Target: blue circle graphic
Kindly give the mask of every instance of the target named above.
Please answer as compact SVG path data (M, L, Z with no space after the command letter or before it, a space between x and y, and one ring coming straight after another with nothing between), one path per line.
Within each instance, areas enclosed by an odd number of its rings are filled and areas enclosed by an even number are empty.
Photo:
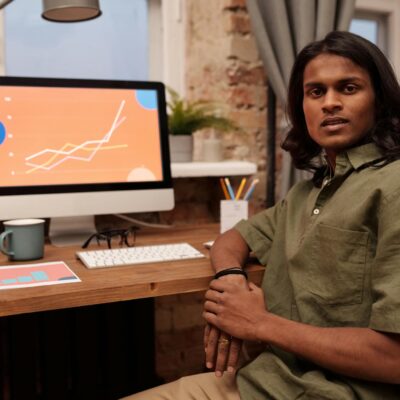
M6 130L4 125L1 121L0 124L0 146L3 143L6 137Z
M157 107L157 98L156 91L154 90L136 90L135 92L137 101L143 108L148 109L156 109Z

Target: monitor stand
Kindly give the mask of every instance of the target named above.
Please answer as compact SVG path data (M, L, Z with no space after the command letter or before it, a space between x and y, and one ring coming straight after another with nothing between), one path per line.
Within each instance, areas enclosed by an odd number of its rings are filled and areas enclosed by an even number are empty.
M95 225L95 221L94 216L81 216L77 217L59 217L51 218L49 230L49 239L52 244L59 247L75 245L82 245L88 237L97 232Z

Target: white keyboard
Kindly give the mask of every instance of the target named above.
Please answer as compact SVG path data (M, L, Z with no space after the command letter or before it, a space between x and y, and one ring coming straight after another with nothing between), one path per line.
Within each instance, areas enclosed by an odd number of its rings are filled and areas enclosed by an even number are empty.
M129 247L112 249L98 250L80 251L76 253L77 256L88 269L138 264L161 262L200 258L205 257L203 254L187 243L178 243L176 244L171 244Z

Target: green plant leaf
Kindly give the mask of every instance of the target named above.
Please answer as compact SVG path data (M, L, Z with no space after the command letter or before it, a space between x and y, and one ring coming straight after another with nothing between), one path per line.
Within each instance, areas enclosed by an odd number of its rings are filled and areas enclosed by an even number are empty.
M216 115L217 111L213 103L205 101L189 101L182 99L176 91L170 88L167 88L171 100L167 102L168 114L168 123L170 135L190 135L198 130L206 128L213 128L218 131L228 131L237 129L236 125L230 119Z

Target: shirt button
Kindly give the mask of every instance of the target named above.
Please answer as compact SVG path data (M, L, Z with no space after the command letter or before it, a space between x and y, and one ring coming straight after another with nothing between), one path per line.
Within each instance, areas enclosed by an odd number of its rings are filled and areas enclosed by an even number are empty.
M313 214L316 215L318 215L320 212L321 211L317 208L313 210Z

